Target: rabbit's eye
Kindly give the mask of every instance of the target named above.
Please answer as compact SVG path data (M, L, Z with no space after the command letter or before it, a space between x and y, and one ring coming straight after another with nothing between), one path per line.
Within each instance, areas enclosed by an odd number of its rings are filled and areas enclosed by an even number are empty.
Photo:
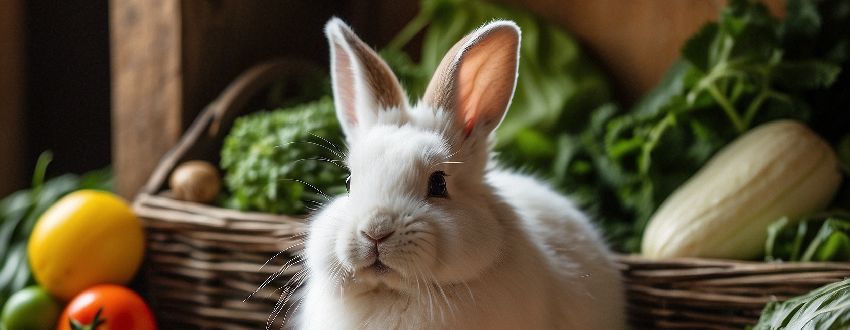
M351 175L350 177L350 175L346 177L345 182L345 186L347 191L350 192Z
M436 171L429 176L428 197L439 197L446 198L448 197L448 193L445 179L446 173L442 171Z

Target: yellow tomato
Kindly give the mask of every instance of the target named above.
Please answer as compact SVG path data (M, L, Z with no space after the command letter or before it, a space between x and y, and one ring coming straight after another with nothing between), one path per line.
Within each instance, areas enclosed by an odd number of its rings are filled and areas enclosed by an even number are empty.
M28 244L29 261L36 279L44 288L57 298L67 301L89 287L98 284L125 284L130 281L140 265L144 252L144 236L141 224L125 201L111 193L91 190L82 190L70 194L59 200L44 213L35 225Z

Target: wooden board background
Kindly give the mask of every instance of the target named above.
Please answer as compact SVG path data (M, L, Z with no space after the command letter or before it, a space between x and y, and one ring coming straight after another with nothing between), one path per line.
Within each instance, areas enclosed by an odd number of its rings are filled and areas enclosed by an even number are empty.
M25 141L22 126L24 106L24 43L23 0L5 0L0 2L0 67L2 71L0 75L0 196L4 196L12 191L25 181L21 160Z

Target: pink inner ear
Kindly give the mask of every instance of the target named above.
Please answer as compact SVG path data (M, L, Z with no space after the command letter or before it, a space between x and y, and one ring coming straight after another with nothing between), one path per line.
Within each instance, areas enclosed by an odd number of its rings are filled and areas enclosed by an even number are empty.
M464 129L464 138L468 138L471 134L474 127L474 121L470 120L471 121L467 121L467 122Z
M478 101L470 96L463 95L469 92L461 91L461 97L467 98L467 102L463 102L463 107L465 108L460 111L464 114L464 121L465 125L464 128L465 138L469 137L475 125L478 118Z
M467 57L463 63L460 71L458 77L459 86L458 95L460 99L458 103L459 110L463 117L465 125L464 129L465 137L469 137L481 113L480 105L481 101L481 92L479 89L487 82L479 80L486 77L481 76L486 59L472 55ZM469 51L474 53L474 50Z
M458 86L457 105L465 124L464 132L467 138L478 123L487 126L488 130L495 128L505 112L512 96L516 75L516 54L517 44L515 39L511 39L509 34L507 38L496 35L490 35L489 38L485 38L475 47L469 49L465 55L457 77Z
M354 70L350 56L344 48L334 42L335 63L334 68L336 81L334 88L339 98L340 105L344 112L346 121L352 126L357 124L357 119L355 111L355 92Z

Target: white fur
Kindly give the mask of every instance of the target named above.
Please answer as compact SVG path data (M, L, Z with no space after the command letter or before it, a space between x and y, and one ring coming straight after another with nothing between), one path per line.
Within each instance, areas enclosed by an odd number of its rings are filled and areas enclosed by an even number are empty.
M404 99L396 107L372 109L369 121L346 125L349 145L347 163L351 171L351 193L335 198L313 217L306 246L308 277L298 319L300 329L621 329L625 327L623 291L618 272L599 234L573 203L536 179L488 166L489 147L486 141L490 131L474 131L464 136L461 121L454 111L422 102L411 108ZM445 171L449 198L427 197L428 177L435 171ZM511 22L495 22L478 30L466 42L472 46L498 23L519 31ZM377 247L360 232L394 232ZM356 87L356 103L374 97L365 86ZM348 29L338 20L330 21L327 30ZM387 273L373 266L377 259L390 268ZM335 93L349 87L334 84ZM492 114L500 120L505 110Z

